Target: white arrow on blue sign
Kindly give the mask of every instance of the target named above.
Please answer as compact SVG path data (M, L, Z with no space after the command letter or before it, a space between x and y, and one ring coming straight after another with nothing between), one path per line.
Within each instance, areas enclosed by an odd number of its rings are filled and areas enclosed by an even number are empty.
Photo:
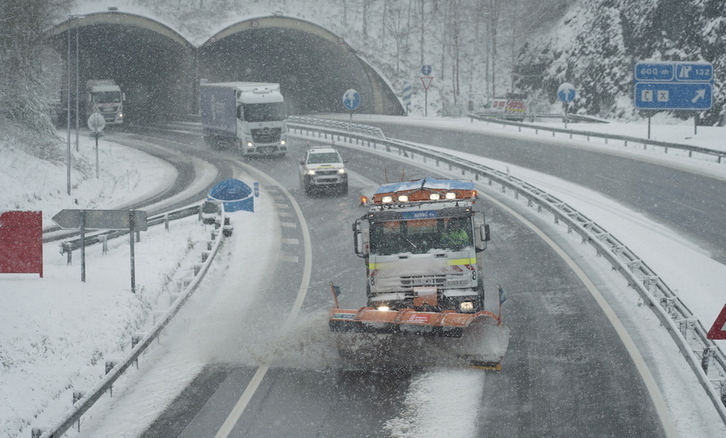
M573 84L567 83L562 83L558 89L557 94L558 98L563 102L568 103L566 102L570 102L575 99L576 94L576 90Z
M349 89L344 93L343 98L343 104L347 109L351 110L355 110L359 106L361 99L360 95L357 91L353 89Z
M422 75L425 76L430 76L432 72L432 68L431 65L422 65L421 70Z

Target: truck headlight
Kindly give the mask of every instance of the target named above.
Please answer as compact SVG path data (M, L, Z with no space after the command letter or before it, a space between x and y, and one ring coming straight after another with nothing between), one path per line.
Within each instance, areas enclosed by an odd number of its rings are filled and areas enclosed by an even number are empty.
M462 302L459 304L459 308L461 312L471 312L475 309L474 308L473 302L469 301L464 301L466 302Z
M247 146L248 148L252 148L254 147L254 143L250 141L251 142L247 142Z
M310 169L306 171L306 174L312 176L316 174L315 170L311 169Z
M378 311L390 311L390 307L388 306L382 305L377 308Z
M338 173L341 174L345 174L346 172L347 171L343 168L342 168L338 170Z
M285 145L286 143L286 141L285 140L281 140L280 143L281 145Z

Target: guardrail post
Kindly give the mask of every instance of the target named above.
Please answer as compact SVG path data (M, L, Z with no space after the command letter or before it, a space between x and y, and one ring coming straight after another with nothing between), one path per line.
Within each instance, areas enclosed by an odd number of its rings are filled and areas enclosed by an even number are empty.
M72 254L71 243L69 242L65 242L61 245L63 253L64 251L67 255L67 265L71 265L72 263Z
M116 366L117 362L114 360L109 360L105 362L105 374L107 374ZM110 385L109 388L110 397L113 397L113 385Z
M168 214L164 214L164 218L165 228L166 231L169 231L169 216ZM201 208L200 211L201 213Z
M72 397L72 403L74 404L85 396L85 391L79 390L78 391L74 391ZM80 432L80 416L77 422L77 431Z
M101 236L102 248L102 254L104 254L104 255L108 253L108 238L106 235L102 235L104 236Z
M708 346L703 349L701 365L703 370L705 374L709 374L708 373L709 362L713 352L710 347L709 348Z

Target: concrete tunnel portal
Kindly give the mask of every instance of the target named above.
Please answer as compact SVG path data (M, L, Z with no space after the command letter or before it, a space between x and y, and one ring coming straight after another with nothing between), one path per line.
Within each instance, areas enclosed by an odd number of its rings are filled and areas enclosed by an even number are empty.
M61 95L65 92L70 57L71 96L76 90L76 37L78 41L78 82L82 94L85 81L91 79L114 79L126 93L126 121L141 124L152 121L182 119L198 112L197 103L198 83L203 79L213 82L246 81L279 82L291 115L339 112L348 112L342 105L342 96L347 89L354 88L361 94L361 104L356 113L404 115L405 111L392 89L374 69L356 55L354 50L341 38L321 27L303 20L278 16L263 17L241 21L215 34L199 47L195 47L179 34L164 24L142 16L111 11L86 15L59 23L49 34L49 39L63 60Z

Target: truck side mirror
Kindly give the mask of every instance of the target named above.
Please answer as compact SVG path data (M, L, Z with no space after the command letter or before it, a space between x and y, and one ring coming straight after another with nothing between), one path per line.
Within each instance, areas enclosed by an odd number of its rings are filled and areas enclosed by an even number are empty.
M486 242L490 241L491 237L490 236L490 229L489 224L485 224L481 226L481 230L480 230L482 238L483 241Z
M357 256L363 258L368 256L368 245L365 244L364 239L363 232L360 218L353 224L354 238L354 244L355 252Z

